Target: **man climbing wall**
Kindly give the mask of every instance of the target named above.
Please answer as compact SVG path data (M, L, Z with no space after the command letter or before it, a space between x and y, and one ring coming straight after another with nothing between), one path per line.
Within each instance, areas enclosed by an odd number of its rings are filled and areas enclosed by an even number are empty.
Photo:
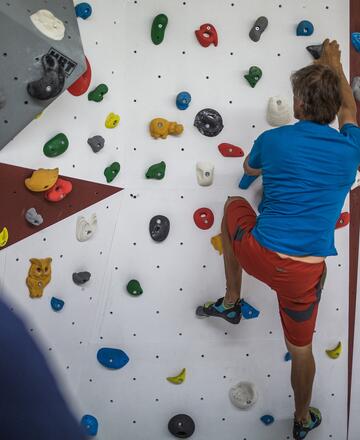
M285 341L292 358L291 381L295 398L295 413L293 433L295 439L304 439L310 431L321 424L321 414L319 410L310 406L315 369L312 342L318 308L326 275L325 257L337 255L334 240L334 230L346 197L355 179L357 167L360 163L360 130L357 125L356 103L341 64L341 53L337 42L326 40L319 60L293 74L291 78L294 96L294 116L300 122L264 132L256 141L244 164L245 173L251 176L262 175L264 190L258 217L247 201L240 197L232 197L226 202L221 233L223 245L226 280L226 294L216 302L206 303L202 308L202 314L210 316L221 317L234 325L241 321L240 293L241 289L242 269L272 288L277 294ZM330 127L337 115L340 132Z

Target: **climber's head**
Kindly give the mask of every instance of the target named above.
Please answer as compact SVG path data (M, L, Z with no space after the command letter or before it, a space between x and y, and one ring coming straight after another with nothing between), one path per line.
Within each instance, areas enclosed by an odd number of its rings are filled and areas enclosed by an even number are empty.
M297 71L292 74L291 79L294 96L294 115L296 119L303 120L308 120L322 124L329 124L333 122L340 108L341 104L340 79L334 70L326 65L318 64L313 64Z

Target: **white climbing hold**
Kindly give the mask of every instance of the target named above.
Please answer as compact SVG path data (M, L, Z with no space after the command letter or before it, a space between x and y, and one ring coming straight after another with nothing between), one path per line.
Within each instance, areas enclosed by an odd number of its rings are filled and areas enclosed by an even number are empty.
M45 9L41 9L35 13L30 16L30 18L34 26L43 34L47 37L51 39L59 41L64 38L65 31L65 27L63 22L59 19L51 12Z
M78 217L77 221L76 232L76 237L78 241L82 242L86 241L91 238L94 234L97 228L97 218L95 213L90 216L90 218L88 222L83 216Z
M209 186L213 183L214 177L214 166L212 163L206 162L198 162L196 165L196 172L198 184L201 186Z
M230 399L234 406L242 410L246 410L250 408L257 402L258 396L256 389L254 384L250 382L241 382L231 388L229 393Z
M289 103L285 97L276 96L269 99L267 114L267 120L270 125L274 127L282 126L290 123L292 119L293 115L293 111Z

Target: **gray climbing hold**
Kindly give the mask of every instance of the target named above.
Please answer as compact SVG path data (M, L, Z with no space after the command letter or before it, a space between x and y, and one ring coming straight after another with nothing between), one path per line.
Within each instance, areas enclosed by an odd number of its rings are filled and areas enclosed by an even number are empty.
M4 108L6 104L6 98L2 90L0 90L0 109Z
M249 36L252 41L257 42L259 41L262 34L264 32L268 25L268 19L263 16L258 18L254 24L254 25L250 31Z
M38 226L42 224L43 222L43 217L38 213L37 212L35 208L31 208L26 211L25 216L26 220L31 224L35 226Z
M357 76L353 78L352 84L352 88L355 99L360 102L360 77L358 76Z
M73 281L76 285L82 285L89 281L91 274L90 272L84 271L85 272L81 272L73 273L72 277Z
M87 140L87 142L95 154L96 153L97 153L104 147L105 141L103 137L99 135L95 135Z
M320 58L322 54L323 48L323 44L318 44L320 45L311 45L306 47L306 48L311 55L312 55L315 60L320 59Z

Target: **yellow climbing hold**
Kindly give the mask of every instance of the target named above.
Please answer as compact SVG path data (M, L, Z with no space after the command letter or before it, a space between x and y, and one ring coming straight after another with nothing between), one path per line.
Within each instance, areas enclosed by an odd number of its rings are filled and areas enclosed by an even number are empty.
M221 233L211 238L211 243L215 250L219 252L219 255L222 255L223 253L223 247L222 242Z
M151 136L157 139L159 138L166 139L168 135L179 135L183 133L184 129L183 125L179 124L175 122L171 122L163 118L154 118L150 123L149 127Z
M45 191L49 189L54 186L58 178L59 172L59 168L51 169L44 169L40 168L40 169L34 171L30 178L25 179L25 185L30 191L39 192Z
M5 246L7 243L9 237L8 230L6 227L4 227L0 234L0 248Z
M41 111L41 112L37 114L34 118L34 119L38 119L43 115L43 111Z
M335 359L339 358L342 351L342 345L340 341L337 346L333 349L327 350L326 351L327 354L330 358Z
M111 112L107 117L105 123L106 128L114 128L119 124L120 120L120 116Z
M178 375L174 377L167 377L167 379L170 383L177 384L177 385L181 384L185 381L186 377L186 368L184 368L179 375Z

